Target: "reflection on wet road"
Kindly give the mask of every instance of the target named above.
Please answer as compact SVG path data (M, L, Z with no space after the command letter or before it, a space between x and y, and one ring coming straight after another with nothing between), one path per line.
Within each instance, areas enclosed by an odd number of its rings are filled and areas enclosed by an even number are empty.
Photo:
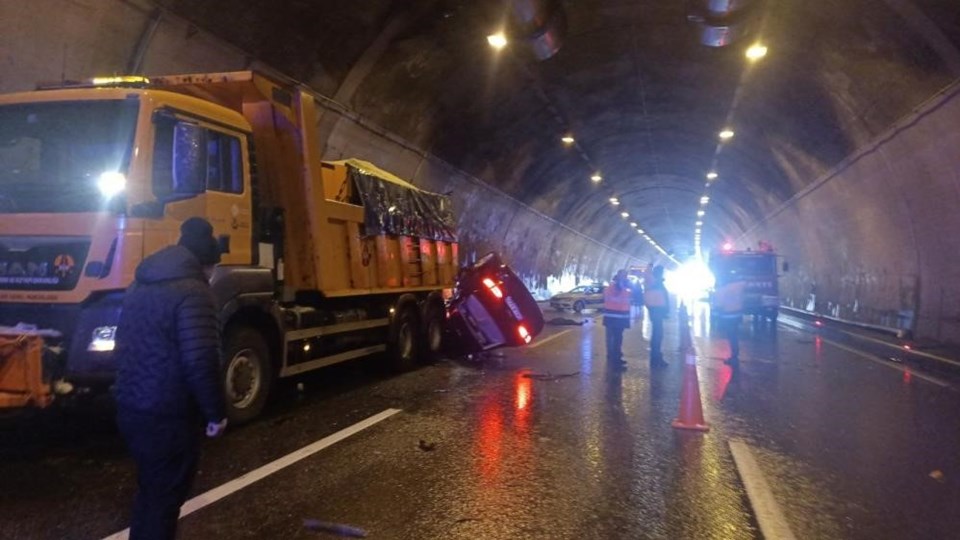
M723 364L727 344L712 332L708 316L695 310L691 315L703 409L712 430L706 434L673 430L684 373L675 318L668 322L664 346L669 368L650 371L644 325L637 321L625 336L626 371L610 370L605 364L603 328L589 313L583 326L548 327L536 348L505 350L477 363L447 361L399 376L382 375L372 359L323 371L286 387L262 419L207 444L194 494L206 492L384 410L394 408L402 412L292 464L182 519L181 538L316 538L302 527L304 518L351 524L366 530L371 538L666 538L761 538L757 515L730 451L731 439L747 446L795 538L952 538L960 529L960 396L950 376L937 372L934 383L913 365L891 370L877 352L801 326L742 327L741 366L735 371ZM102 538L127 526L133 490L132 467L112 427L109 402L0 426L0 538Z

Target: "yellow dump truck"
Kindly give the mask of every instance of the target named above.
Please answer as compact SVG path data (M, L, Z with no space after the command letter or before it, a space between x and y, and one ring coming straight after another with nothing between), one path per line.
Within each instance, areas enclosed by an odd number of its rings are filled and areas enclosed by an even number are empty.
M223 380L230 418L240 422L259 414L274 380L381 351L398 369L408 368L440 351L445 317L443 293L451 287L459 269L455 225L448 199L419 189L363 160L320 161L317 97L304 87L250 71L151 78L115 77L41 87L34 91L0 96L0 408L48 405L57 393L76 388L106 389L113 379L113 338L124 292L142 258L177 241L180 223L194 215L211 221L224 253L211 281L219 305L223 334Z

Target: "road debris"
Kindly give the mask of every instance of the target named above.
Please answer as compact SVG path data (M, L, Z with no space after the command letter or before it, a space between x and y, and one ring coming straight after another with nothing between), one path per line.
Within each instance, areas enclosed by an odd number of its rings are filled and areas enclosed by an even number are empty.
M522 374L522 377L531 379L549 381L554 381L559 379L577 376L581 373L577 371L572 373L560 374L554 375L550 373L526 373Z
M939 470L933 470L929 475L930 477L939 482L944 482L945 480L945 476L943 472Z
M418 445L420 449L427 452L435 450L436 446L436 442L431 442L429 443L422 439L420 439Z
M367 537L367 532L360 528L349 525L337 523L320 521L315 519L304 519L304 527L308 530L312 531L332 534L344 537L359 538L363 538Z

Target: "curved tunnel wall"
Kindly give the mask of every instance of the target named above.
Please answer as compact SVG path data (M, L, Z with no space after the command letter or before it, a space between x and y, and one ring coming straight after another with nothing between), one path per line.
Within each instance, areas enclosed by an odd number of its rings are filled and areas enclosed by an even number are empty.
M32 89L37 82L88 78L97 75L126 73L130 66L138 66L144 75L252 69L270 69L176 16L157 10L156 5L146 0L34 0L30 2L3 2L0 6L0 50L6 51L0 59L0 93ZM462 261L468 262L490 250L500 251L534 291L542 294L571 285L578 278L604 279L629 263L638 263L625 253L597 242L545 216L462 171L349 113L329 104L319 120L325 160L356 157L370 161L426 189L450 194L458 214Z
M913 330L917 336L960 343L960 173L960 83L955 83L838 165L746 233L744 240L754 245L760 240L772 240L792 266L781 282L786 304L850 320Z

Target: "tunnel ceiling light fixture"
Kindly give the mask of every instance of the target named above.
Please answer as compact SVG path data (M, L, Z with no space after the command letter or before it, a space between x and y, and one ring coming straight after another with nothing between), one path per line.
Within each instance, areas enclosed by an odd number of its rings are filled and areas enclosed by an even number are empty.
M703 222L699 220L695 222L695 224L698 228L699 227L703 225Z
M611 197L609 200L610 203L615 206L618 206L620 203L619 199L615 197Z
M572 145L575 141L574 137L572 135L568 134L561 137L561 141L566 145Z
M603 178L601 174L598 172L599 173L594 173L590 178L592 182L597 183L601 182Z
M645 232L643 229L638 228L637 232L642 235L646 233Z
M754 62L763 58L767 55L768 49L766 46L760 43L755 43L748 48L745 53L746 58L751 61Z
M700 200L700 204L702 205L706 205L708 204L710 200L709 196L702 196Z
M501 31L487 36L487 41L490 46L495 49L498 50L505 48L508 43L507 36Z
M709 180L713 180L717 178L718 177L718 173L714 171L711 171L706 174L706 178Z
M638 227L638 224L636 222L632 222L631 221L630 226L634 228Z
M622 218L627 218L629 217L629 213L625 211L624 211L620 214Z
M733 138L735 134L733 130L727 128L723 130L718 134L718 135L721 140L728 140Z
M698 217L702 217L705 215L705 211L701 209L697 211L697 215Z

